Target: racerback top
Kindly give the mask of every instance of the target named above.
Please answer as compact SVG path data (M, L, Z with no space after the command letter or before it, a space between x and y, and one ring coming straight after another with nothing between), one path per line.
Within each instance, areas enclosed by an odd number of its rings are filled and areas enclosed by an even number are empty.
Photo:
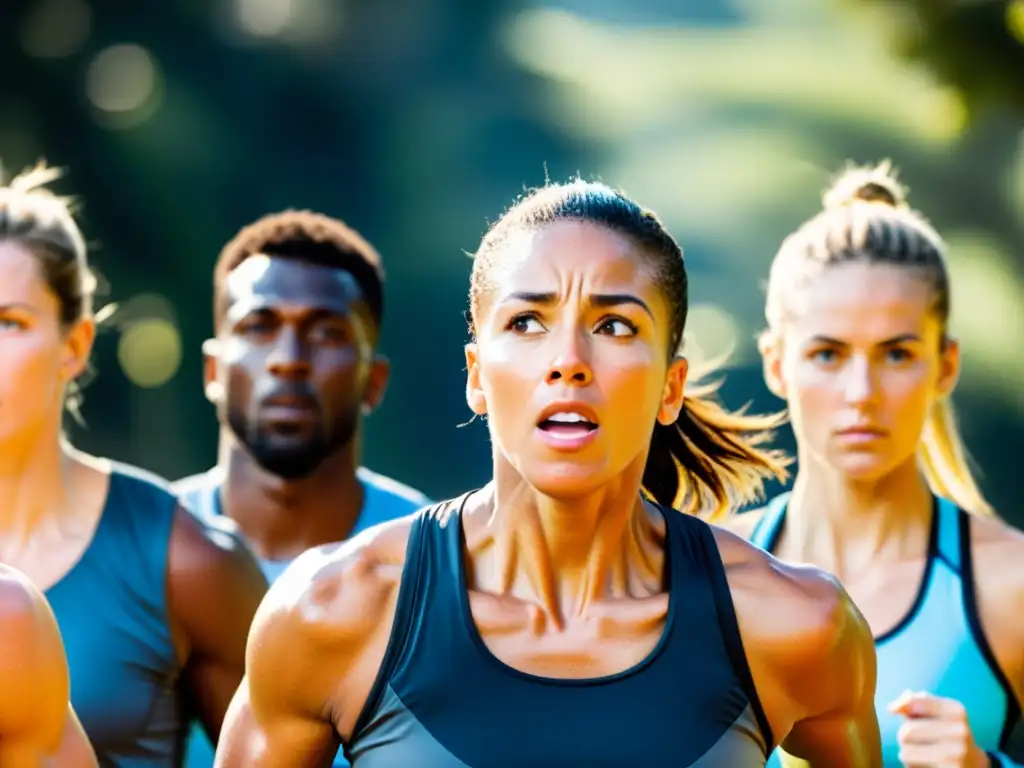
M530 675L507 666L490 653L476 629L469 607L461 513L466 497L419 512L412 525L390 641L375 684L345 751L354 768L413 766L420 768L543 768L643 766L647 768L762 768L773 740L751 678L721 557L711 528L699 519L662 508L666 523L665 581L668 592L668 610L661 640L643 661L620 673L593 679L554 679Z
M884 768L899 768L897 733L905 718L890 713L888 707L904 690L924 691L964 703L975 740L982 750L1003 751L1020 721L1020 710L1008 681L994 658L979 621L975 601L969 515L946 499L935 499L923 577L909 612L890 630L875 639L877 654L877 681L875 703L881 733ZM778 496L769 503L751 535L751 542L771 553L777 545L784 526L789 493ZM768 763L774 768L781 765L777 752Z

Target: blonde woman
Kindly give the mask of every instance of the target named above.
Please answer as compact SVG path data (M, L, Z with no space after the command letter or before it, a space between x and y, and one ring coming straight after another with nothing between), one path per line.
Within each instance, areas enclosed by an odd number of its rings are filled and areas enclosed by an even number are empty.
M970 475L949 400L960 369L959 347L947 332L951 290L943 243L933 228L906 204L904 191L884 165L843 173L825 197L825 208L785 240L771 268L767 301L768 328L761 343L766 381L773 392L787 401L798 445L799 469L792 492L776 498L762 510L733 519L733 528L785 561L813 564L837 575L872 626L879 661L875 703L884 742L884 765L974 768L1017 765L1004 751L1019 723L1024 674L1024 537L995 518Z

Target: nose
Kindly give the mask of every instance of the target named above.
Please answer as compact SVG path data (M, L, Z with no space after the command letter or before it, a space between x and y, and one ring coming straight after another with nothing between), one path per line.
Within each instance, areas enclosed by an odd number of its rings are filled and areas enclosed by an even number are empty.
M281 378L306 378L310 372L310 366L306 346L300 336L294 329L287 327L282 327L279 331L267 360L267 368L270 373Z
M558 352L550 365L546 380L549 384L557 382L577 386L583 386L589 384L593 378L593 373L588 358L586 341L582 340L579 334L571 333L566 335L560 340Z
M875 372L869 360L863 356L855 356L850 359L845 372L844 391L846 402L851 405L861 405L874 399L877 392L877 387L875 379Z

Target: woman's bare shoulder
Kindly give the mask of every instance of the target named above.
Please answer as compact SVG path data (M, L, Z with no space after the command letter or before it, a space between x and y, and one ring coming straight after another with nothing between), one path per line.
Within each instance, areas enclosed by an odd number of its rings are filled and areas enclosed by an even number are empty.
M871 642L870 630L844 589L833 575L817 567L784 562L746 541L741 534L718 526L712 526L719 547L745 644L785 656L790 662L800 657L813 665L815 657L832 649L841 634L852 632Z

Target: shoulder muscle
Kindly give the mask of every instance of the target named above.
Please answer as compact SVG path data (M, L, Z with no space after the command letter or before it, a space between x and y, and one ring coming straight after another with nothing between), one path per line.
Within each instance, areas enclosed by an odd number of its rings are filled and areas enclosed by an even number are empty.
M202 652L223 647L225 643L233 644L238 659L243 657L246 635L253 616L267 589L266 582L252 553L230 520L220 518L210 519L202 518L179 506L176 511L170 547L169 564L170 605L175 621L184 631L190 648Z
M0 740L11 733L35 732L55 748L60 742L69 699L68 672L61 639L55 618L40 591L23 576L12 569L0 566L0 692Z
M785 563L725 531L716 531L731 588L741 629L752 665L799 710L799 718L862 703L864 698L874 696L875 654L872 635L866 621L835 577L816 567Z
M322 718L329 711L334 719L343 719L352 712L340 712L334 693L357 669L375 640L387 639L401 575L412 518L404 518L368 530L347 542L314 548L298 558L272 587L258 609L249 637L246 668L253 711L285 709L293 713ZM367 671L370 677L376 674L376 668ZM347 691L341 695L348 702Z

